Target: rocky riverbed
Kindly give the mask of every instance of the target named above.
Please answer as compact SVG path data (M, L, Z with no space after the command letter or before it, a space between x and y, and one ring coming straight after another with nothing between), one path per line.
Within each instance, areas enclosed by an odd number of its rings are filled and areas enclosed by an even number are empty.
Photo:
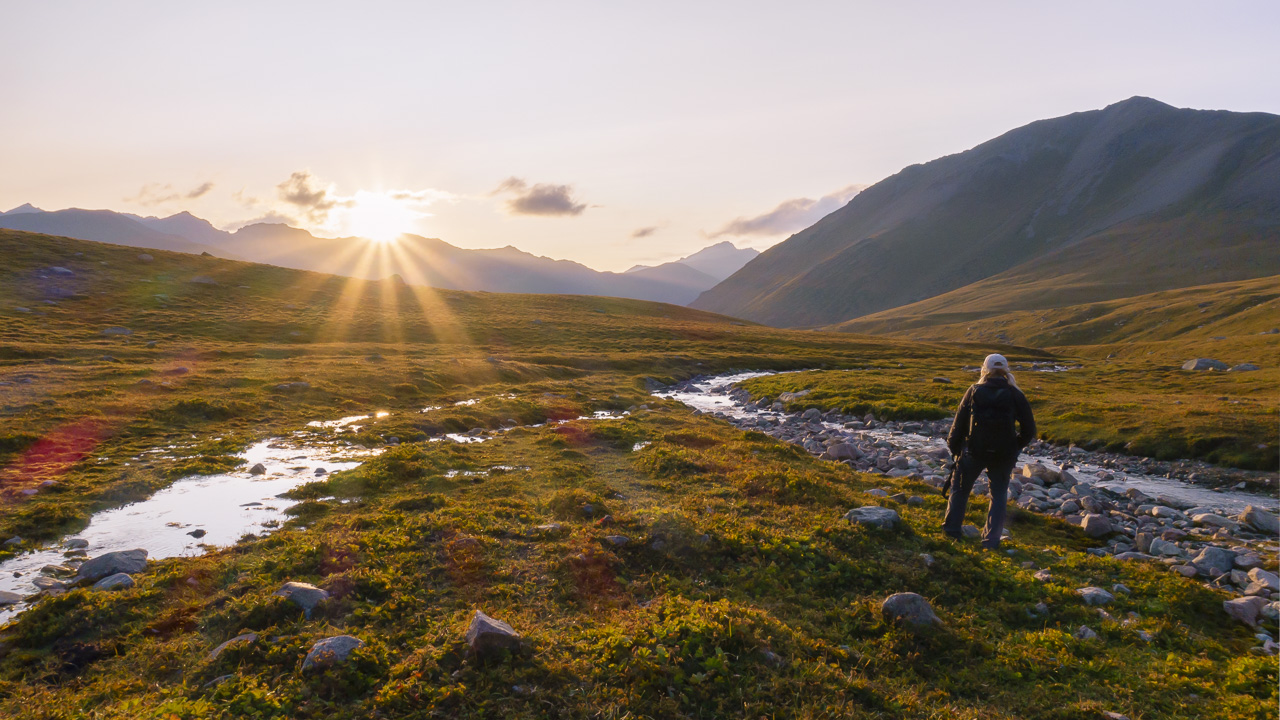
M1229 489L1198 486L1195 477L1178 478L1172 469L1198 467L1192 463L1158 463L1153 460L1056 447L1037 441L1021 456L1009 489L1009 501L1028 511L1058 517L1105 544L1088 552L1125 561L1161 563L1173 572L1249 599L1254 614L1280 615L1280 578L1275 573L1280 545L1280 523L1275 496L1246 492L1246 488L1263 486L1256 473L1221 471L1236 480ZM797 413L786 413L784 404L803 397L799 392L778 398L754 398L736 383L768 373L744 372L729 375L694 378L654 393L727 420L744 429L758 431L799 446L822 459L846 464L859 471L915 479L940 488L945 480L949 455L944 442L951 421L893 422L813 408ZM984 475L975 486L976 495L988 494Z

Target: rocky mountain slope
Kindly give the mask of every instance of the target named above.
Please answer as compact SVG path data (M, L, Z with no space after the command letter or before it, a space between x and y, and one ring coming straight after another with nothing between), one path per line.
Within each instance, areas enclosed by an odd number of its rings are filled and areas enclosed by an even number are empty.
M1178 109L1150 99L1137 97L1100 109L1032 123L964 152L908 168L860 193L841 209L768 251L695 301L692 306L781 326L824 326L915 302L918 312L965 311L987 313L1089 302L1175 288L1280 274L1280 117L1268 114Z

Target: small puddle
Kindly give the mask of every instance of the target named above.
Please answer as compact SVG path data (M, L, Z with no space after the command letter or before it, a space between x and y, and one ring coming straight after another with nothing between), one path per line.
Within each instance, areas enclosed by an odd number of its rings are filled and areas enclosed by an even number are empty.
M1122 493L1129 488L1136 488L1149 496L1164 495L1198 507L1217 508L1233 514L1243 511L1248 504L1276 512L1280 504L1275 498L1234 490L1214 490L1190 484L1178 479L1155 475L1122 472L1079 461L1072 461L1071 473L1079 479ZM658 391L655 396L673 399L695 409L708 413L722 413L733 418L766 417L782 419L799 415L763 410L751 411L728 395L733 386L748 379L776 374L772 372L749 372L710 378L693 384L692 390ZM900 449L926 450L945 447L944 439L885 429L853 430L834 423L822 422L827 432L838 433L850 438L862 437L886 442ZM1059 467L1057 462L1047 457L1023 453L1019 458L1019 463L1038 463L1055 468ZM1112 479L1098 480L1099 474L1112 474ZM1054 368L1042 370L1048 372L1062 371Z

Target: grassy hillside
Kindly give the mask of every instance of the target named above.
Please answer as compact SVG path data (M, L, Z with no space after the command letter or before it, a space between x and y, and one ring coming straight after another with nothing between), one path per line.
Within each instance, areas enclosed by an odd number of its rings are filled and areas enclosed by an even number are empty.
M740 367L955 367L976 352L964 347L762 328L671 306L593 298L445 293L160 252L143 264L134 249L7 233L0 240L8 262L0 271L0 378L5 417L6 488L55 477L59 484L31 498L6 496L0 530L46 537L94 507L138 496L182 473L221 466L247 441L355 412L388 410L356 436L365 444L404 440L364 466L302 486L285 527L207 555L154 562L131 589L106 593L79 589L43 602L0 631L0 716L20 718L719 717L1100 718L1105 710L1142 718L1271 718L1277 699L1277 659L1250 655L1255 639L1220 610L1224 595L1164 570L1080 553L1093 542L1060 521L1012 510L1011 556L945 540L937 529L942 499L921 483L863 475L648 395L644 380ZM474 609L509 623L524 637L521 650L486 662L468 657L461 636ZM839 519L875 486L925 497L920 506L886 500L906 521L902 531L870 531ZM646 404L624 419L522 428L470 445L424 442L438 432L536 422ZM917 632L885 623L878 605L897 590L928 596L944 625ZM345 663L321 673L303 672L302 660L313 641L341 633L366 643ZM285 580L315 583L333 595L309 617L274 593ZM188 458L143 465L130 461L140 450L196 437ZM1101 615L1073 594L1079 586L1130 587ZM248 631L259 638L209 658L214 646ZM1099 633L1093 641L1072 636L1084 624ZM129 327L132 335L103 335L112 326ZM75 273L54 281L51 265Z

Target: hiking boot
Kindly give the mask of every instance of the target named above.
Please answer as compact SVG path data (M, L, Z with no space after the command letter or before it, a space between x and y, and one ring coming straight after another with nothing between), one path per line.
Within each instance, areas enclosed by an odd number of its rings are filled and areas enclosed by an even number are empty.
M948 537L954 540L962 540L965 538L961 532L957 532L944 529L944 534Z

